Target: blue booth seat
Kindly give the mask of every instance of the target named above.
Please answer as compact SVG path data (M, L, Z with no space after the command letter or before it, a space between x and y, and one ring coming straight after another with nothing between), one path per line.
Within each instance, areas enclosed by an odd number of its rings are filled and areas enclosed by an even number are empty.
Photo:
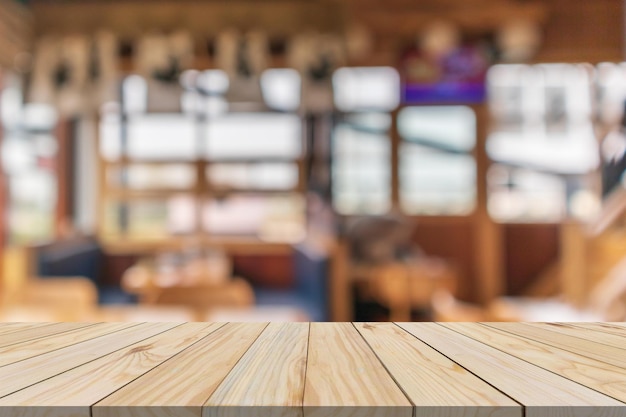
M256 304L260 306L270 306L293 307L303 310L309 317L311 321L329 321L327 288L329 265L329 259L327 254L307 242L294 245L293 250L295 284L291 290L281 290L265 289L259 287L255 288Z
M35 274L41 279L48 277L59 277L78 276L86 278L93 282L98 290L98 304L131 304L137 302L136 297L123 291L119 286L103 284L102 274L104 269L104 255L99 244L95 238L79 237L59 241L34 248L35 266Z

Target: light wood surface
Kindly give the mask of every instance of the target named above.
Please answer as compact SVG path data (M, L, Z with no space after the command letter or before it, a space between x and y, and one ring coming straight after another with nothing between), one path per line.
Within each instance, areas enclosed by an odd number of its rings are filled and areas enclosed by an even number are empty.
M411 404L361 336L351 323L312 323L309 341L309 351L304 396L304 417L316 417L327 416L348 417L353 415L379 417L411 417Z
M172 416L190 416L201 417L203 405L266 327L265 323L232 323L225 326L185 351L184 355L177 356L99 402L93 408L93 417L128 417L147 416L151 417Z
M29 325L25 326L23 330L16 331L14 330L7 334L3 335L0 339L0 347L3 347L15 344L21 342L26 342L31 340L53 335L62 333L70 330L74 330L78 328L87 326L90 324L62 323L50 323L45 325L33 327Z
M616 417L626 415L626 363L626 342L626 326L615 323L281 323L0 323L0 404L0 416L33 417L463 417Z
M304 379L306 367L309 323L270 323L264 332L250 348L204 405L203 417L253 417L257 415L251 406L264 407L264 416L279 417L302 417L302 401L304 389Z
M505 323L489 323L489 326L506 331L511 331L526 338L545 343L551 346L602 361L618 367L626 369L626 352L621 348L601 344L596 341L597 333L589 332L586 337L576 337L557 332L549 328L542 328L529 324Z
M616 368L606 363L573 353L558 349L548 345L504 332L490 329L484 326L469 325L465 323L448 323L444 326L497 349L504 351L518 358L533 364L619 400L626 401L626 382L623 369Z
M33 328L40 327L47 325L47 323L1 323L0 330L0 336L15 332Z

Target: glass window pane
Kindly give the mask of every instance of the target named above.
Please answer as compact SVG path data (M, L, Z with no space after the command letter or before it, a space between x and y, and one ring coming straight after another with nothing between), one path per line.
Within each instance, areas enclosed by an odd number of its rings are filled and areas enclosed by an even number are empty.
M352 124L342 123L335 128L333 139L333 199L336 210L343 214L381 214L389 211L391 194L390 185L390 145L388 135L367 128L367 123Z
M565 213L566 205L566 190L565 183L559 176L540 173L529 170L513 168L502 165L494 165L490 170L487 177L489 190L488 201L488 209L490 214L496 221L507 222L559 222Z
M300 102L301 84L300 75L296 70L290 69L270 69L263 72L261 79L261 84L263 96L266 103L271 109L286 111L294 111L298 109Z
M196 171L195 166L179 164L155 165L144 165L134 164L124 169L122 168L110 168L108 174L108 180L110 185L117 187L125 186L131 189L145 190L150 189L182 189L194 187L196 183ZM125 172L126 178L122 177Z
M598 166L599 162L598 148L592 124L584 121L576 125L572 125L567 131L559 133L553 132L549 134L544 129L525 129L520 132L509 132L495 131L488 136L486 149L491 159L504 163L538 169L542 169L552 172L566 174L582 174L594 169Z
M472 109L466 106L422 106L405 108L399 114L397 123L399 132L404 141L400 144L399 155L400 203L405 213L417 215L466 215L471 213L475 206L476 194L476 164L472 151L476 144L476 118Z
M147 81L142 77L138 75L133 75L128 77L123 81L122 88L124 112L129 113L146 113L147 101L148 88Z
M298 165L286 163L256 163L254 164L215 164L207 168L207 177L212 185L219 188L234 189L250 189L269 190L273 189L277 190L294 188L298 183L299 174L298 171Z
M348 125L357 130L382 133L388 132L391 127L392 121L391 115L387 113L376 113L365 112L361 113L356 113L345 115L344 118L345 124Z
M18 87L7 87L0 91L0 120L5 129L9 130L18 128L22 120L23 105L22 92Z
M204 94L215 95L224 95L228 91L229 85L229 79L228 75L225 71L217 69L203 71L199 76L197 82L197 86Z
M448 149L452 151L470 151L474 148L476 141L476 120L474 112L467 106L432 106L430 107L409 107L402 110L398 116L398 126L399 132L403 139L408 141L438 148Z
M24 126L26 129L42 131L49 131L55 128L58 118L58 114L54 107L44 104L29 103L24 107L23 120Z
M233 159L298 158L302 151L301 139L302 135L300 119L297 115L262 113L235 113L213 119L207 124L206 139L206 156L210 159Z
M120 226L122 213L127 212L128 226L127 237L131 239L146 240L167 238L174 234L189 234L195 230L196 220L196 201L193 196L182 194L163 200L135 200L124 203L117 201L110 202L105 206L104 233L110 235L117 236L121 234Z
M130 158L150 160L170 160L174 159L187 160L195 160L198 154L197 150L196 129L195 122L192 117L176 114L149 114L130 118L128 122L128 154Z
M302 197L298 195L272 196L250 195L232 195L225 199L207 201L203 208L203 222L204 228L210 235L233 235L257 237L263 240L272 241L294 242L300 240L304 237L305 230L304 201Z
M19 244L30 243L50 239L54 234L54 217L57 195L57 183L54 174L43 170L35 169L17 175L13 175L8 178L9 186L8 224L8 232L10 241Z
M599 121L609 125L619 123L622 116L624 105L624 101L626 98L626 63L619 64L607 63L601 63L597 68L598 111Z
M118 160L121 156L121 133L120 118L118 114L106 114L101 117L99 128L99 142L100 152L103 158L110 161Z
M470 155L465 154L450 154L412 144L402 144L400 150L400 190L401 206L406 213L413 214L436 215L467 215L474 209L476 194L476 167L474 158Z
M334 98L337 108L344 111L375 110L389 111L395 109L400 103L400 80L398 72L394 68L388 67L351 67L338 69L333 76Z
M2 166L5 172L10 175L18 175L21 173L26 173L36 168L37 159L35 143L26 135L22 133L18 134L7 132L8 133L2 142L2 146L0 149L0 157L2 161Z

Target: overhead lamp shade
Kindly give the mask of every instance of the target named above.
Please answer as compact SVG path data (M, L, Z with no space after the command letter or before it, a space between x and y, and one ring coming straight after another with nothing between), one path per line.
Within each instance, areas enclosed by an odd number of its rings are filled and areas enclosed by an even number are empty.
M111 102L115 102L119 100L118 93L118 41L116 37L112 32L104 31L97 32L92 40L88 66L88 72L87 76L90 84L90 94L95 108L99 108L103 103Z
M243 34L231 29L221 33L217 40L216 57L217 65L229 76L229 87L226 94L226 98L229 103L237 105L245 104L264 105L260 81L261 74L267 66L268 54L269 49L267 36L262 31L253 31Z
M435 21L426 26L422 32L418 41L420 50L427 55L438 57L447 55L459 47L461 39L461 35L457 26L450 22L446 21Z
M351 59L358 60L367 57L373 48L373 37L370 31L364 25L352 25L345 31L345 47L347 55Z
M524 62L530 60L537 52L541 44L542 38L541 29L536 23L524 20L514 20L507 23L501 27L497 34L497 43L500 50L502 60L508 62Z
M167 35L155 33L142 37L137 44L136 67L139 73L147 79L148 87L148 102L147 111L152 112L176 112L181 110L181 97L184 91L180 83L180 77L183 71L187 69L192 65L194 56L193 41L190 34L184 30Z
M45 36L37 41L35 49L29 93L28 101L35 103L53 104L55 95L55 91L52 74L54 67L58 64L59 46L59 39L52 36Z
M334 106L332 77L335 70L345 63L345 49L341 39L335 36L327 34L307 33L296 37L291 41L289 52L289 60L290 66L298 70L301 74L302 81L301 104L301 109L306 112L320 113L333 110Z

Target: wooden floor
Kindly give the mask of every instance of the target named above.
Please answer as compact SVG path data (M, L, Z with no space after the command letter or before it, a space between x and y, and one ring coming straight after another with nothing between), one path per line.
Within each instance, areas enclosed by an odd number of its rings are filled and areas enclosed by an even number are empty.
M158 323L73 323L0 324L0 417L168 417L269 417L429 417L506 417L510 416L607 417L626 416L626 323L585 324L489 323Z

